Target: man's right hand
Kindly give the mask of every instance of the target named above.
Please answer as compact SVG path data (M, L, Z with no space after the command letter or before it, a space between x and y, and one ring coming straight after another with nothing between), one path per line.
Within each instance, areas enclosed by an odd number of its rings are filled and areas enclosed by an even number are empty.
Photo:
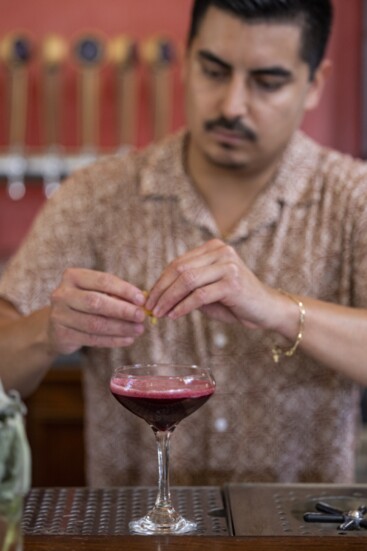
M52 352L58 354L70 354L85 346L106 348L125 347L134 343L135 339L144 332L144 321L146 314L143 307L146 298L141 290L136 287L112 274L77 268L69 268L64 273L61 283L51 296L51 303L48 333Z

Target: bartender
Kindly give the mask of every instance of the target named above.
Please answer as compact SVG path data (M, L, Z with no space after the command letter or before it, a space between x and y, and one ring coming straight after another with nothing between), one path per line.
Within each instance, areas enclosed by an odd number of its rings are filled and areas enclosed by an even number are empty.
M106 158L72 175L45 205L20 250L9 263L0 283L0 375L7 387L16 387L26 396L36 389L57 356L81 351L84 359L84 378L88 482L96 486L154 483L156 466L147 461L153 444L149 427L121 410L109 393L109 379L114 366L139 362L184 362L211 366L217 382L217 392L198 416L192 415L176 440L173 451L177 484L219 484L230 481L349 482L353 480L360 386L367 383L367 164L318 145L298 129L305 113L317 107L331 65L324 55L331 28L332 7L329 0L194 0L183 71L188 127L140 152ZM149 322L149 312L157 318L156 325Z

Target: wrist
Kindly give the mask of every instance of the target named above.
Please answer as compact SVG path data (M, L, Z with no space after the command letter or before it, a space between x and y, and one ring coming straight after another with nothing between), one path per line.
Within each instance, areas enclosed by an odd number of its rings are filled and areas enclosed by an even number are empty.
M279 289L278 294L285 298L289 305L284 304L285 315L282 317L284 324L279 326L278 333L288 339L291 345L287 347L282 347L277 344L273 345L272 352L274 363L278 363L281 357L285 356L289 357L293 356L297 349L303 338L304 328L306 315L306 311L303 302L293 295L283 290ZM290 310L290 306L292 306L292 310Z
M51 311L50 307L47 307L33 314L36 319L33 321L35 322L34 326L36 332L34 336L34 343L40 354L44 356L45 361L51 363L62 353L58 348L56 340L53 337L53 332L51 327L50 312Z

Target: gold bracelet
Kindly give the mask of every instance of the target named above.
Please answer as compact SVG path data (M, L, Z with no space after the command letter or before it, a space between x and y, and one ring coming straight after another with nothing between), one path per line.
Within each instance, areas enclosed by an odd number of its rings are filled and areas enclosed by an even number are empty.
M273 359L275 363L278 363L282 355L289 357L293 356L299 345L303 337L303 333L306 315L306 311L304 306L302 302L297 300L290 294L278 288L278 291L292 300L298 306L299 310L299 327L297 336L295 341L293 345L290 349L284 350L280 346L276 345L272 347L272 353Z

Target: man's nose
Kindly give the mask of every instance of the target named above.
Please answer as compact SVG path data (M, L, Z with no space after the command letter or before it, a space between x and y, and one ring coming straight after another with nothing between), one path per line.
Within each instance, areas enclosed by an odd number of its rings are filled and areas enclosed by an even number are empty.
M225 90L222 105L222 115L229 119L243 116L248 113L249 105L249 93L246 82L244 81L243 76L233 75Z

